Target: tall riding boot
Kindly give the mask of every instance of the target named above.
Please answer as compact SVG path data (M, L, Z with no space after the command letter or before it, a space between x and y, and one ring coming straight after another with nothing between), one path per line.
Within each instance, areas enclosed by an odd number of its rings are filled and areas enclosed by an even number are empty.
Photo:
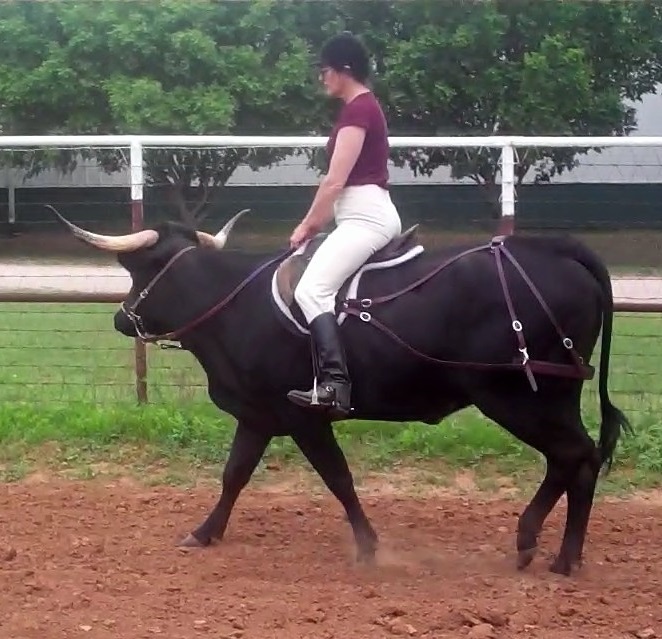
M333 313L323 313L314 318L309 326L313 343L313 356L317 364L316 368L319 375L316 385L309 391L291 390L287 396L292 402L300 406L329 411L333 418L342 419L350 413L350 405L351 385L347 368L344 349L340 337L336 318Z

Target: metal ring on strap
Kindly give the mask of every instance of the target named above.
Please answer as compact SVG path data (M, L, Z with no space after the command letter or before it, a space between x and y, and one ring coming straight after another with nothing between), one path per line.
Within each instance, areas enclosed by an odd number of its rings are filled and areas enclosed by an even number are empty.
M512 327L515 332L521 332L523 328L523 327L520 321L518 320L514 320L512 323Z
M563 340L563 344L565 348L569 350L573 348L574 346L573 342L570 338L566 337Z
M371 319L371 314L367 312L363 311L360 314L359 312L359 317L362 321L367 322L369 322Z

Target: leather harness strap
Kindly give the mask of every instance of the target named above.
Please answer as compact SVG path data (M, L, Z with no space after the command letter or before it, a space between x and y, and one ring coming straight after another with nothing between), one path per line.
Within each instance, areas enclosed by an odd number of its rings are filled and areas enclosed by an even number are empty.
M347 314L359 317L363 321L372 324L410 352L427 361L442 365L484 370L524 370L533 390L537 392L537 384L533 373L579 379L592 379L594 375L594 367L585 364L583 359L575 349L571 339L562 331L555 317L538 290L514 256L504 245L505 236L496 236L490 243L464 251L443 262L429 273L403 289L391 294L375 298L347 299L342 302L342 308ZM464 256L488 249L494 254L498 275L522 358L519 362L490 363L463 361L450 361L432 357L416 349L405 342L390 329L365 310L373 306L393 300L412 290ZM521 322L517 319L502 261L502 253L521 275L554 326L564 346L570 353L573 359L573 364L557 363L530 359Z

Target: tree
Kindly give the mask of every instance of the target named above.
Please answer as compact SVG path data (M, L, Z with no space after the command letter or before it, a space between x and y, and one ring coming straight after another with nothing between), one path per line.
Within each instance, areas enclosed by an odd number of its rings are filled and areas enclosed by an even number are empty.
M203 0L132 1L110 0L106 2L0 3L0 125L5 133L83 133L326 134L335 105L324 99L310 63L327 37L345 28L361 35L375 59L374 89L384 103L393 135L471 135L516 134L594 135L629 134L636 126L635 111L623 103L653 91L662 78L662 10L656 0L623 0L616 2L564 2L560 0L413 0L409 2L378 0L253 0L246 2ZM197 224L204 215L212 187L225 184L240 163L258 169L291 155L290 149L170 149L146 153L146 178L149 184L167 185L184 219ZM424 175L449 165L455 178L469 178L484 186L493 202L498 201L499 150L416 149L392 152L396 162ZM518 159L517 181L533 173L536 180L548 180L576 165L576 157L588 149L525 149ZM36 172L51 164L69 170L76 158L69 152L13 154L11 160ZM127 163L120 153L93 153L109 172ZM311 164L324 166L323 154L312 154Z
M590 2L560 2L556 0L489 0L458 3L435 0L419 0L414 3L399 3L395 9L402 34L388 44L386 68L382 84L392 131L412 135L597 135L628 134L636 127L635 110L623 103L624 98L635 100L652 91L660 80L662 14L657 2L636 1L612 3ZM466 150L420 149L395 153L399 165L408 164L414 172L429 175L440 166L451 166L453 178L469 178L486 187L494 203L498 198L499 149ZM515 175L519 184L533 167L537 181L545 181L577 165L576 156L590 149L528 149L519 157Z
M251 2L215 2L211 0L165 0L161 2L18 3L0 7L0 54L0 94L5 95L4 131L16 133L171 134L298 134L305 126L313 96L307 43L290 29L293 15L281 12L277 3L266 0ZM149 185L167 185L183 219L194 226L202 220L213 187L224 185L238 166L245 163L254 169L272 164L293 152L289 149L159 149L146 152L145 177ZM12 162L27 164L32 173L54 164L65 171L76 165L73 153L41 153L30 156L13 154ZM123 153L90 151L109 172L127 164Z

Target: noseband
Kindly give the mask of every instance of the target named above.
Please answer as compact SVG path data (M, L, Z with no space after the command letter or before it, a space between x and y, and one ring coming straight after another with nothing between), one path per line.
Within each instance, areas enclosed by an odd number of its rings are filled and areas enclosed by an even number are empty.
M122 302L120 309L132 323L138 338L144 343L157 343L162 340L177 341L182 335L201 323L226 306L239 292L259 275L263 270L284 259L292 253L293 249L288 250L263 264L242 281L225 297L202 315L178 329L159 335L149 333L145 330L142 317L136 312L139 304L145 300L158 282L180 257L189 251L198 247L194 245L183 248L170 258L163 267L141 291L131 305L127 306L126 302Z

